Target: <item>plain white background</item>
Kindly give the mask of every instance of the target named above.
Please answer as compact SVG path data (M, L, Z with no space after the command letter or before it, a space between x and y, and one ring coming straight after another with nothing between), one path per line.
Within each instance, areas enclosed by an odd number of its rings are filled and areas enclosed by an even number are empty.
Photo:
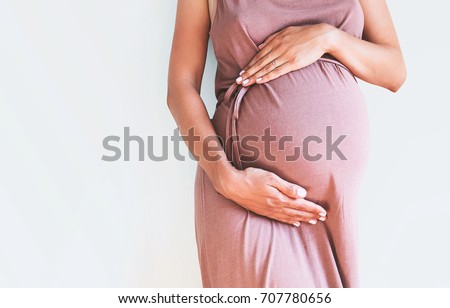
M185 162L173 158L173 147L170 142L169 160L163 162L139 161L135 149L131 161L103 162L100 157L111 154L102 148L102 139L110 135L123 136L123 127L130 127L131 133L142 137L154 136L157 154L162 148L162 137L171 135L176 125L166 106L167 69L175 18L176 0L156 0L44 0L38 1L0 0L0 287L201 287L195 242L193 188L196 163L188 157ZM450 287L450 274L448 237L450 233L449 160L449 65L450 43L447 37L448 3L441 1L389 1L408 67L408 80L397 94L361 82L370 113L371 127L371 158L361 193L359 206L361 266L362 287ZM201 95L212 114L215 104L214 91L215 58L210 47ZM186 147L182 144L182 154L188 155Z

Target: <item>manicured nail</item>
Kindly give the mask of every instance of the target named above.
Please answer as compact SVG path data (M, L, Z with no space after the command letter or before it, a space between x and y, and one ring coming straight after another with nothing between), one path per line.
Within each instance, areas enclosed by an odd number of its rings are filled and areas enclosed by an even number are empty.
M244 85L248 83L249 81L249 79L247 79L243 81L242 84Z
M255 80L258 82L262 81L262 79L264 78L260 77Z
M325 221L327 219L325 217L324 217L317 218L321 221Z
M300 225L300 222L294 222L293 225L297 227L301 226Z
M301 197L305 197L306 195L306 190L305 190L301 188L300 187L297 191L297 195Z
M238 81L238 83L242 81L243 78L242 77L238 77L236 80L237 83Z
M240 75L242 75L245 71L246 70L242 70L239 74Z
M319 216L325 217L326 215L327 214L322 212L318 214L321 215Z
M315 220L310 220L309 223L314 225L315 224L318 222Z

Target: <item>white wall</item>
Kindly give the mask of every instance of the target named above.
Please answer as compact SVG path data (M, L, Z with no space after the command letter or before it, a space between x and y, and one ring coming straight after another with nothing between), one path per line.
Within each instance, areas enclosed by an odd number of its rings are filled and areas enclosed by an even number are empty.
M170 142L169 160L164 162L140 161L135 154L130 161L105 162L100 159L106 152L102 146L102 139L110 135L124 136L123 127L130 127L131 134L154 137L160 153L162 136L170 136L176 126L166 106L166 77L176 6L176 0L97 0L93 1L57 0L26 1L22 0L0 0L0 287L201 287L196 250L193 211L193 183L196 163L188 157L184 162L175 160ZM370 111L372 135L371 161L361 195L360 211L361 269L363 287L415 287L450 286L450 250L447 237L450 233L450 199L447 188L450 166L447 156L450 149L447 136L449 107L448 80L450 44L445 34L448 4L435 0L424 4L417 1L389 1L403 47L409 74L407 84L396 94L362 83ZM215 106L214 87L215 60L210 48L202 95L211 113ZM183 145L182 152L187 157L188 151Z

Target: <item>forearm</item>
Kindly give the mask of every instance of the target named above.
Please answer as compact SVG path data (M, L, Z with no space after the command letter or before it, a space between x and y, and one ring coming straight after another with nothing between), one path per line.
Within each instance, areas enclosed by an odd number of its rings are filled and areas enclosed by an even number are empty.
M332 28L329 32L326 42L326 48L327 52L337 59L351 70L355 76L365 81L388 89L394 92L398 90L403 83L406 77L406 69L400 49L393 46L372 43L355 37L347 33L336 28Z
M179 81L169 87L167 102L169 109L175 120L189 150L209 177L217 190L222 193L227 177L233 175L237 170L229 162L212 124L204 104L199 94L199 90L193 85L186 81ZM187 139L183 136L189 136Z

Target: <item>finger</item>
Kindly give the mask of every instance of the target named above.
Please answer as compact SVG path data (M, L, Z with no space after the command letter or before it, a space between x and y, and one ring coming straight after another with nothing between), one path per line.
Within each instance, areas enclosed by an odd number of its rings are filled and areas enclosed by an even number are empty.
M268 62L264 60L264 62L260 62L257 66L254 66L255 70L260 66L260 70L256 72L252 75L245 79L248 80L242 83L245 86L249 86L262 80L261 77L268 74L272 71L276 69L287 62L288 60L287 58L277 57L279 58L274 58L272 61ZM250 69L251 72L254 69Z
M298 219L293 218L293 217L292 213L282 212L281 212L271 216L266 216L268 217L287 224L294 225L295 227L299 227L301 223L300 222Z
M236 80L237 84L241 83L246 86L246 80L249 80L251 76L252 76L259 71L265 66L273 61L279 57L282 53L280 49L273 49L271 50L267 54L261 55L263 54L255 56L257 57L255 61L252 65L248 65L244 70L244 74L243 72ZM275 65L277 64L275 61Z
M296 227L300 227L301 223L300 221L292 220L292 218L288 216L284 216L280 217L271 217L271 218L284 223L295 226Z
M276 32L271 35L264 40L264 42L259 45L258 46L258 47L260 50L266 46L281 33L285 30L283 28L283 30Z
M322 217L326 217L327 213L325 209L321 206L315 203L305 199L298 199L291 202L286 203L286 207L288 207L296 210L310 213L314 214L318 218Z
M295 70L295 66L290 62L286 62L264 74L259 72L255 75L255 80L258 84L267 82L275 79L292 71Z
M281 194L272 202L280 207L281 207L281 213L287 209L297 212L306 213L310 219L318 219L322 221L326 220L326 212L324 208L319 205L315 204L315 203L308 200L302 199L297 199L286 196Z
M244 67L244 71L248 71L249 68L253 66L259 61L275 49L274 46L270 46L270 45L258 52L248 64Z
M268 184L278 189L279 191L292 198L302 198L306 197L307 192L304 188L298 185L286 181L277 175L273 173L272 172L270 179L270 183Z
M317 224L318 220L317 219L313 217L309 217L308 214L302 214L301 212L297 212L293 211L294 212L288 212L280 214L277 216L272 218L284 223L288 224L293 225L298 228L301 224L301 223L305 223L305 222L313 225Z
M306 222L313 225L317 224L318 220L317 215L307 212L300 211L288 208L285 208L285 213L292 221L293 222L297 221L302 222Z

